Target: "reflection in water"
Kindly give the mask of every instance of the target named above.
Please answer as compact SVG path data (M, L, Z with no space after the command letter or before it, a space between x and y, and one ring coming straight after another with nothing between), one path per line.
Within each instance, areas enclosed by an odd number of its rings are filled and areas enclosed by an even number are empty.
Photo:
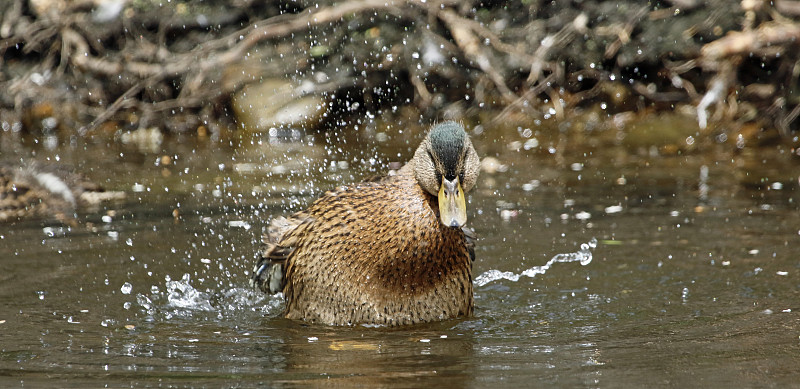
M311 327L290 323L280 323L287 326L275 332L278 337L274 342L282 345L268 352L282 356L283 382L300 383L312 383L316 382L337 386L395 387L402 380L424 381L432 384L456 387L462 387L473 379L474 347L470 334L452 334L447 325L423 326L412 331L380 328L348 327L341 328L327 327Z
M143 319L155 326L147 332L155 333L160 323L178 320L190 321L213 317L222 320L239 317L249 312L256 311L265 316L262 329L241 334L250 339L244 343L255 347L261 356L246 358L269 359L269 369L284 376L280 381L297 384L323 382L327 385L366 385L370 387L384 387L395 385L397 379L412 379L425 378L434 383L439 379L442 384L462 386L469 382L473 348L470 333L452 333L451 328L456 321L411 327L413 332L373 326L337 327L313 326L280 318L280 312L283 307L282 296L267 296L252 289L239 287L218 291L201 291L193 286L191 276L187 273L178 281L165 276L164 288L153 285L148 293L140 293L136 297L139 307L145 315ZM186 343L190 346L201 342L202 334L185 338L170 337L170 346L165 358L182 360L195 353L194 347L182 347L173 344ZM135 357L155 357L159 346L151 341L144 343L126 343L122 345L121 355ZM196 358L203 358L201 352Z

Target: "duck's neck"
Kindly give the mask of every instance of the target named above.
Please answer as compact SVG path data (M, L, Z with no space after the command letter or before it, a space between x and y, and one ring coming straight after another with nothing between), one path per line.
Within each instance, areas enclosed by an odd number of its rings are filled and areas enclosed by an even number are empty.
M422 146L415 151L415 155L398 171L398 175L402 175L412 177L416 180L418 185L428 193L435 195L439 189L435 175L435 170L433 166L433 162L428 157L424 147Z
M414 160L412 159L404 165L398 170L397 171L397 175L400 175L415 176L414 169Z

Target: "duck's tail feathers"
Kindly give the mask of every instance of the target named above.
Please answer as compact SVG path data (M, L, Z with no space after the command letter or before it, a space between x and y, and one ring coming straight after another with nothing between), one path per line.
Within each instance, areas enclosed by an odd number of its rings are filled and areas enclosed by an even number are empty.
M294 249L295 239L290 234L302 223L304 219L294 217L290 219L280 217L272 220L265 233L262 237L262 245L257 254L257 259L250 282L253 287L257 287L265 293L275 294L282 291L285 284L285 274L287 261Z
M265 243L259 251L257 255L257 261L252 274L251 281L251 285L258 288L265 293L274 294L282 291L285 283L284 275L287 259L294 249L271 243Z

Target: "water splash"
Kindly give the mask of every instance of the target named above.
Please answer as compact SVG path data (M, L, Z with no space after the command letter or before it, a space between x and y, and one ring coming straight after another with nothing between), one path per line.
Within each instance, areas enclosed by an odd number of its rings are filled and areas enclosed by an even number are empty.
M211 289L201 290L192 285L191 277L187 272L177 281L168 276L165 277L165 290L161 291L158 286L151 286L149 294L138 293L136 297L136 302L149 317L163 317L169 319L175 317L190 317L196 314L204 315L210 313L220 317L246 311L265 311L270 312L279 310L282 299L274 296L267 296L250 288L235 287L217 290Z
M200 291L191 286L190 275L186 272L179 281L168 280L166 284L167 292L167 306L173 308L180 308L204 311L213 311L214 309L210 303L210 298L209 294Z
M544 273L549 270L552 265L558 262L562 263L571 262L579 262L583 266L590 264L593 258L591 250L597 247L597 238L592 238L589 242L581 244L580 250L576 252L558 254L551 258L545 265L532 267L518 274L509 271L503 272L494 269L486 271L475 278L474 282L475 286L481 287L493 281L504 279L515 282L522 276L533 277Z

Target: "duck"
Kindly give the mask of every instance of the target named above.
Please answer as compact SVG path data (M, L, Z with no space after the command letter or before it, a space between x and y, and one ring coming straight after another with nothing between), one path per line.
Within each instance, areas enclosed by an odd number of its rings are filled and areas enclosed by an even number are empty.
M13 222L26 219L40 218L46 220L54 220L69 225L76 225L76 213L78 208L97 206L105 202L125 200L125 191L107 191L101 186L88 179L68 166L61 164L48 164L25 160L17 161L0 161L0 223Z
M476 234L467 227L466 194L476 186L480 168L480 159L463 125L452 120L433 125L410 160L393 174L376 179L339 187L327 192L304 210L287 217L273 218L264 232L250 281L251 285L268 294L283 293L285 318L328 325L364 325L397 326L439 321L472 315L474 310L472 268L475 257Z

